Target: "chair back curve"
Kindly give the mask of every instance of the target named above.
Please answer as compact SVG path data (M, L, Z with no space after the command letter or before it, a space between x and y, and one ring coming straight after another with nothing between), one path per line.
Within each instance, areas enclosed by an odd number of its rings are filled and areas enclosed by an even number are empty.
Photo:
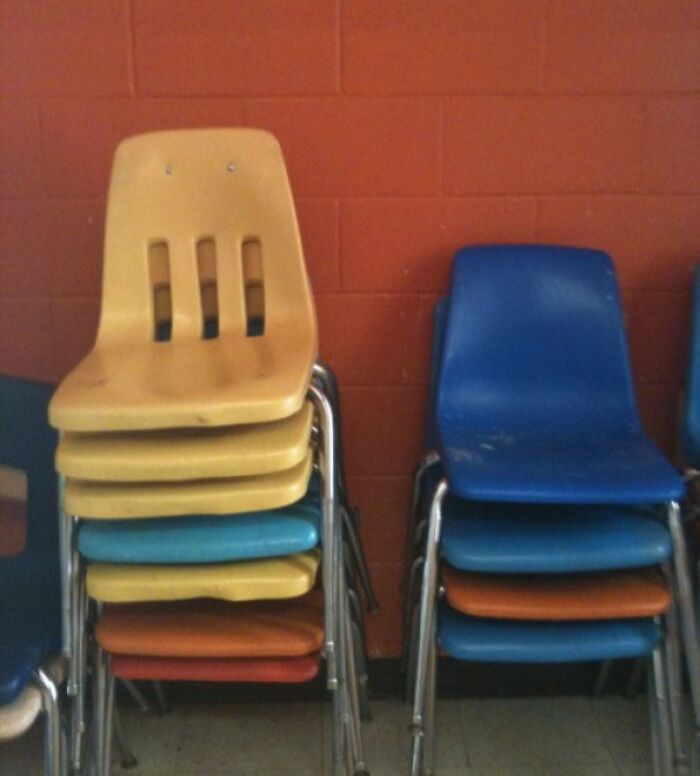
M441 437L453 426L478 435L493 435L501 442L508 437L549 438L577 435L604 440L623 428L627 432L641 429L635 398L618 288L611 258L601 251L539 245L498 245L462 249L455 257L437 400L439 429Z

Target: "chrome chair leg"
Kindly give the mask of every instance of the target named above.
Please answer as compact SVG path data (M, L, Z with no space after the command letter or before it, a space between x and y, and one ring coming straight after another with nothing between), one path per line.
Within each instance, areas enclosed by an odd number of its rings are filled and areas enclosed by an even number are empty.
M408 572L405 590L404 617L403 639L402 650L402 660L404 671L408 673L408 667L411 651L411 623L412 614L415 604L416 593L419 588L420 573L423 562L423 556L421 555L415 558Z
M434 636L432 628L436 610L438 587L438 555L442 518L442 506L448 489L447 480L443 478L437 485L433 494L430 511L423 574L420 605L420 619L413 713L411 732L413 737L412 770L413 776L419 776L422 759L422 749L425 730L424 721L431 640Z
M647 690L653 694L656 713L658 720L658 748L661 771L664 776L672 776L674 771L673 760L671 725L669 715L669 707L668 688L666 680L666 667L663 652L663 646L658 646L651 655L653 686Z
M358 527L346 505L340 505L340 512L347 541L351 552L354 567L356 570L366 598L368 611L375 611L379 609L379 605L374 591Z
M347 588L343 570L341 570L341 583L340 587L341 599L340 611L342 620L341 624L343 635L343 650L344 676L346 684L346 692L350 749L352 754L353 773L359 776L364 776L369 773L366 768L362 743L360 707L358 689L358 682L355 659L355 648Z
M681 629L686 658L686 663L689 679L693 713L694 731L691 752L691 766L696 767L693 761L697 761L698 741L700 737L700 652L698 648L698 637L695 607L690 579L685 537L679 503L674 501L668 505L668 522L673 545L673 564L676 587L676 599L678 603Z
M338 507L336 493L336 472L334 424L333 408L328 399L313 383L309 389L309 395L316 409L322 433L322 438L319 453L322 476L323 553L322 560L322 570L324 585L324 603L325 653L327 667L328 689L335 690L338 685L336 658L335 635L337 631L337 613L336 609L337 597L335 580L337 568L333 561L340 558L339 549L335 540L335 528L337 524Z
M66 514L64 509L65 493L65 479L64 475L58 475L58 496L59 500L58 509L59 533L60 576L61 590L62 644L63 656L70 657L71 650L70 587L69 583L72 539L71 533L72 518Z
M70 642L70 657L68 665L68 676L67 687L69 695L73 696L77 695L79 681L78 648L78 634L80 622L80 560L77 545L77 539L78 519L72 516L71 520L70 537L71 541L70 550L70 564L69 585L70 627L71 631Z
M410 628L407 659L407 663L405 685L405 699L406 703L412 703L415 691L417 651L419 636L420 620L419 616L420 604L416 602L410 615Z
M170 709L162 682L158 681L153 681L151 684L155 695L157 707L157 714L160 715L166 714Z
M423 494L423 479L429 470L440 462L439 453L435 450L430 450L425 452L423 456L420 460L414 474L411 501L409 515L409 528L415 528L421 501Z
M124 688L134 701L140 710L145 713L151 713L153 710L151 705L138 687L132 680L120 678L119 681L120 685Z
M676 607L672 604L665 617L664 655L666 662L669 706L673 746L674 760L676 765L687 765L687 758L683 744L683 687L682 656L680 646L678 615ZM663 569L668 589L673 592L674 588L673 571L666 564Z
M369 680L367 668L367 657L366 640L364 630L364 624L362 620L362 609L356 592L348 585L348 600L350 616L352 637L352 643L354 650L354 657L356 666L358 695L361 721L370 721L372 717L368 695L368 686Z
M75 552L73 558L73 571L76 589L75 600L76 604L73 620L73 653L71 662L75 664L74 675L75 689L70 716L70 755L71 769L77 772L81 771L82 766L84 743L84 734L86 729L85 696L87 676L87 624L89 604L86 588L84 571L79 554Z
M62 744L62 735L61 718L58 689L56 682L48 671L40 666L34 673L34 680L40 691L42 700L42 706L46 715L44 744L45 772L46 776L64 776L65 761Z
M422 767L422 772L429 776L435 773L436 745L436 726L435 711L437 687L437 653L438 655L436 620L435 616L431 627L433 634L431 644L427 680L426 705L424 715L425 722L424 745L424 751Z
M408 588L410 570L412 566L416 543L416 532L419 521L419 514L424 488L423 480L427 472L439 462L439 455L436 451L432 450L426 452L419 462L414 474L412 489L411 503L409 509L406 543L405 559L407 574L406 583L404 589Z
M642 681L644 674L644 670L646 663L645 659L641 658L634 659L634 661L632 669L624 690L624 696L629 699L636 697L640 692L642 688Z
M330 402L333 411L334 422L335 453L337 464L337 473L338 479L337 486L341 507L345 509L352 523L353 542L357 551L356 554L359 572L365 594L368 610L373 612L379 608L378 600L374 591L360 535L358 513L350 504L347 498L347 493L342 456L341 430L340 415L340 400L337 380L333 371L328 365L318 361L313 368L313 376Z
M646 691L648 703L652 756L653 776L664 776L663 772L662 754L660 740L660 724L653 675L653 661L651 657L648 657L645 662L646 667L647 685Z
M336 682L335 687L331 690L333 705L332 732L332 776L340 776L351 773L349 719L347 708L347 686L345 678L344 647L343 640L335 626L341 619L333 622L333 631L336 648L335 656ZM342 539L339 532L334 537L334 544L332 548L333 566L334 572L332 583L334 592L333 603L334 611L339 617L341 605L340 590L340 579L341 569L344 569L343 561L340 560Z
M597 675L592 695L595 700L602 697L609 675L612 664L612 660L605 660L601 662Z
M106 730L107 714L107 683L108 667L107 656L101 648L97 647L95 651L93 686L94 697L93 706L93 728L94 742L92 754L94 772L94 776L109 776L104 772L107 728Z
M130 769L138 766L138 761L133 752L128 742L123 726L118 707L115 702L113 708L113 728L114 742L119 752L120 765L124 769Z
M108 654L104 655L106 667L105 691L104 738L103 767L103 772L105 776L109 776L111 770L112 754L113 732L115 681L114 677L109 669L110 660Z

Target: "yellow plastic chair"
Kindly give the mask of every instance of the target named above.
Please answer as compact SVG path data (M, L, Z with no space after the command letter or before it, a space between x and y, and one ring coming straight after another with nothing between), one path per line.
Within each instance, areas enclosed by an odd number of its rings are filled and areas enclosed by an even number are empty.
M62 431L119 431L263 423L288 417L302 409L317 353L316 320L289 185L279 143L265 131L246 129L160 131L122 141L115 156L108 201L101 317L95 347L61 384L50 405L50 422Z
M111 482L70 480L66 481L64 508L66 513L90 519L104 519L161 517L200 514L226 514L267 510L286 506L302 498L306 493L312 469L312 453L308 451L304 460L291 469L273 474L243 477L171 482Z
M137 565L123 565L92 563L88 566L86 579L87 593L91 599L111 603L127 603L182 600L201 598L215 598L230 601L244 601L295 598L309 592L315 583L320 557L318 549L278 558L230 563L175 566Z
M68 432L63 434L56 453L56 470L71 479L117 482L175 481L248 476L275 473L294 468L308 456L314 407L307 401L300 411L289 417L268 423L221 427L209 429L179 429L144 432L80 433Z

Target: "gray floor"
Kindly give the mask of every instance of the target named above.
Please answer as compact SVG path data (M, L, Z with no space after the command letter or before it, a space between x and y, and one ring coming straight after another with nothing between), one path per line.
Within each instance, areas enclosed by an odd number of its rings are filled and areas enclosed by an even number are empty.
M594 701L578 697L558 698L440 700L438 708L439 738L438 776L514 776L522 774L541 776L645 776L651 773L646 700L609 697ZM139 762L138 768L126 772L115 764L113 776L218 776L311 776L328 773L329 708L314 701L291 703L255 703L196 705L175 708L164 717L148 716L131 707L123 710L124 724ZM408 707L397 701L373 701L374 720L365 727L364 736L368 765L372 776L405 776L408 762ZM0 776L30 776L41 773L41 724L21 740L0 745Z

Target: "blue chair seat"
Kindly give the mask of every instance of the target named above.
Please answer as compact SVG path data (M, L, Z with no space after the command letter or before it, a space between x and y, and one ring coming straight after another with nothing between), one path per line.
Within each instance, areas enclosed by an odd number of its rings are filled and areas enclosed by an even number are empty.
M450 565L461 570L490 573L556 573L583 572L657 565L670 558L672 547L668 530L654 515L652 510L603 506L510 504L467 502L450 496L445 502L442 538L442 554Z
M614 267L609 256L599 251L548 245L497 245L463 248L455 257L439 367L435 411L439 447L452 492L464 498L491 501L622 504L667 502L682 497L685 484L643 432L634 396L634 388Z
M661 503L680 499L684 492L684 481L642 432L634 431L608 438L579 436L573 439L564 436L558 439L519 438L503 433L491 435L461 433L457 427L443 435L441 452L452 492L464 498L488 501L582 503L601 504Z
M7 568L0 569L0 669L0 705L12 702L23 690L35 669L50 657L59 653L61 648L60 623L56 613L60 610L57 587L53 595L47 592L41 569L29 569L25 563L23 578L5 573Z
M600 660L637 657L649 654L660 641L660 631L652 619L638 619L565 623L506 621L475 618L456 612L443 602L440 607L438 622L438 637L441 648L449 656L463 661L517 663L556 663Z
M90 561L111 563L158 564L214 563L259 558L277 557L305 551L317 546L320 539L320 517L318 504L311 500L305 500L280 510L222 516L214 515L128 520L83 520L79 528L78 547L81 554Z

